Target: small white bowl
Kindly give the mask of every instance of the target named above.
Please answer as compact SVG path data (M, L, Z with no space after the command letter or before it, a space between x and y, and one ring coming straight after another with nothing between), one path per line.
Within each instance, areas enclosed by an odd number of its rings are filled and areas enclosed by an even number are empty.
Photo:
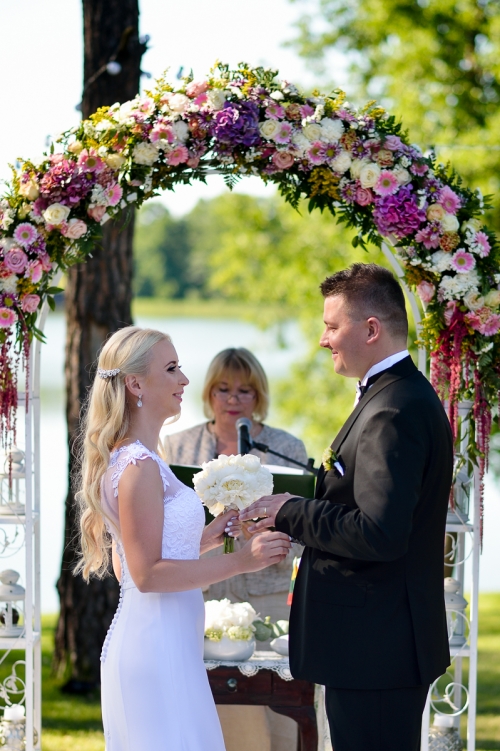
M288 656L289 652L289 638L288 634L277 637L271 641L270 645L273 650L279 654L283 656Z
M256 642L254 638L247 640L234 640L223 634L221 641L214 641L204 638L204 660L214 660L219 661L223 660L236 661L246 661L251 657L255 649Z

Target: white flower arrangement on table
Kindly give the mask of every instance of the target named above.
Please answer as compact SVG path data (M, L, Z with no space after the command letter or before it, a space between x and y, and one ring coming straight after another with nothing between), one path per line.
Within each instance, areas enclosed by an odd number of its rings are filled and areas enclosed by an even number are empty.
M229 639L248 641L253 638L256 629L253 623L259 616L254 609L248 602L238 603L231 603L229 599L213 600L205 602L205 638L219 643L225 634Z
M215 517L231 509L242 511L259 498L272 493L273 487L273 477L270 471L262 466L258 457L250 454L244 455L221 455L216 459L202 464L202 471L195 475L193 482L195 491L209 511ZM225 536L224 553L233 552L234 548L234 538Z

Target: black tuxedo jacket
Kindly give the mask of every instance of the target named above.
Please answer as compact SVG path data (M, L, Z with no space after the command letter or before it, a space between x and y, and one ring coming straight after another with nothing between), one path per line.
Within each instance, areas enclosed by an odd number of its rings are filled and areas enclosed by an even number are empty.
M450 663L443 590L443 563L445 526L452 475L453 452L450 425L438 397L428 381L407 357L383 373L360 401L331 445L345 471L343 476L335 469L319 472L315 499L292 499L284 503L276 519L276 528L303 542L305 548L295 586L290 621L290 666L294 677L342 689L380 689L426 685L445 672Z

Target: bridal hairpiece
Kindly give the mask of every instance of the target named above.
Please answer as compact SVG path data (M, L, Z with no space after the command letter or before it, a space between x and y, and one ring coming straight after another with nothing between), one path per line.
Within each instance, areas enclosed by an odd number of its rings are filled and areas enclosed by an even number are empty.
M116 368L108 370L104 369L97 369L97 375L102 378L105 379L111 378L116 375L120 372L120 368Z

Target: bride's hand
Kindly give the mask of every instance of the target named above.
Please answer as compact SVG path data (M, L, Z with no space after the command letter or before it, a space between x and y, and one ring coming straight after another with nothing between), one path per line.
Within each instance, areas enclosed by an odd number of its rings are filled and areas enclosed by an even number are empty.
M215 547L223 544L225 533L234 538L240 537L242 525L238 517L238 513L230 508L230 510L216 517L210 524L206 526L203 534L202 543L211 547Z
M269 566L280 562L286 557L290 549L291 545L290 537L284 533L276 531L272 532L266 531L252 536L243 546L240 550L231 555L239 555L245 573L258 571Z

